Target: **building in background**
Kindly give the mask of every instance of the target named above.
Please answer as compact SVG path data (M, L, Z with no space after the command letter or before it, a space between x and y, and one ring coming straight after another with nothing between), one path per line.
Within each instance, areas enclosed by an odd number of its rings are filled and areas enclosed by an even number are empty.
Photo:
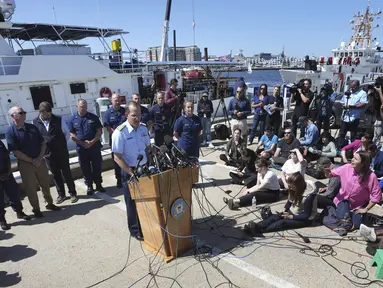
M176 61L201 61L202 57L202 54L199 47L195 46L186 46L184 47L177 47L176 50ZM154 47L149 47L147 51L147 60L150 61L160 61L161 51L161 46L158 46ZM168 47L168 61L174 61L174 51L173 47Z

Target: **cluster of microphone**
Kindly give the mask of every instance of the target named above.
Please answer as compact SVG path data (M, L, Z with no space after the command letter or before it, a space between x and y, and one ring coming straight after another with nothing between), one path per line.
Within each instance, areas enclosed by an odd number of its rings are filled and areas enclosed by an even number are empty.
M136 167L133 171L132 180L134 177L137 181L139 178L157 174L168 170L180 168L191 167L195 166L198 162L198 158L194 157L189 157L187 153L181 148L176 146L172 137L168 135L164 137L165 144L160 146L152 145L147 146L145 151L148 161L143 166L141 163L144 157L141 153L137 157L137 163Z

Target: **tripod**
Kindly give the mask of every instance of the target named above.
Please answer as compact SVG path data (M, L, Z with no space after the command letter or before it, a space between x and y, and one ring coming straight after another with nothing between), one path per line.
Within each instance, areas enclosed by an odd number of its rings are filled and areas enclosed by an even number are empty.
M224 117L224 122L227 127L228 125L229 131L230 134L230 122L229 117L225 103L223 97L220 97L219 103L217 107L212 120L212 124L213 124L216 117L219 109L222 104L222 109Z

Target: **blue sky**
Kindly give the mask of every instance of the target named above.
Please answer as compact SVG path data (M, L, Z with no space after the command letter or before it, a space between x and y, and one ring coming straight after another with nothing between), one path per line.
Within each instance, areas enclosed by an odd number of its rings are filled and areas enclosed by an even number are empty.
M342 41L348 41L351 33L349 22L356 11L364 11L368 0L263 0L194 0L196 26L195 31L196 46L209 48L209 54L220 56L243 49L243 53L248 56L261 52L280 53L285 44L285 55L301 57L307 55L326 56ZM111 28L121 28L131 33L124 37L130 47L145 51L148 46L157 46L161 44L162 30L167 0L98 0L101 12L99 14L96 0L16 0L16 12L12 21L16 22L39 23L56 23L53 10L54 5L58 23L85 26L101 26ZM173 0L170 22L169 45L172 45L172 29L177 30L177 46L193 45L193 36L192 21L193 17L192 0ZM96 38L86 42L92 46L92 52L102 52L102 46ZM377 23L382 27L375 31L374 36L381 40L383 45L382 22L380 18ZM375 12L379 7L383 10L383 0L372 0L372 7Z

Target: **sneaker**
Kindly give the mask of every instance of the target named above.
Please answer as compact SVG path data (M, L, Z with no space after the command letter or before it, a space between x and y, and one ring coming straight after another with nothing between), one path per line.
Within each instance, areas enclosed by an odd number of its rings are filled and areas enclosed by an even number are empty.
M362 224L361 223L359 230L360 230L360 234L362 238L366 241L371 242L376 242L376 234L374 228L367 227L366 225Z
M215 148L215 146L210 142L209 141L208 147L211 148Z
M105 188L101 185L97 185L96 187L96 191L100 192L101 193L105 193L106 192Z
M33 211L35 218L42 218L43 217L43 213L39 210L35 210L37 211Z
M56 200L56 204L60 204L64 202L64 201L68 199L64 196L58 196Z
M5 219L0 221L0 225L1 229L5 231L6 230L12 229L11 228L11 226L7 223Z
M204 140L201 144L201 146L206 146L207 144L206 140L205 142Z
M18 219L29 220L31 220L31 217L27 215L23 212L17 212L16 214Z
M87 195L93 195L95 192L93 188L93 186L88 186L87 189Z
M60 211L61 209L61 208L53 204L48 204L47 206L46 204L46 208L47 210L56 211Z
M73 195L70 197L71 203L76 203L78 201L78 197L75 195Z
M118 179L117 182L117 186L116 184L117 188L121 189L123 186L122 187L122 183L121 179Z

